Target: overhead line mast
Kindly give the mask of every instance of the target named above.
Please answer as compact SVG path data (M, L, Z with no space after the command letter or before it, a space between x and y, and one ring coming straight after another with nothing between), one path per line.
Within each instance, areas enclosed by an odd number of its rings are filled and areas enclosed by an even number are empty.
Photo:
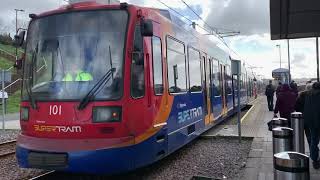
M240 31L236 31L222 28L213 27L208 24L198 13L193 10L193 8L183 0L180 1L185 4L201 21L207 26L209 27L211 31L215 32L216 34L221 35L222 39L224 37L228 37L238 35L240 34ZM225 31L223 32L219 32L219 29ZM209 33L212 34L212 32Z

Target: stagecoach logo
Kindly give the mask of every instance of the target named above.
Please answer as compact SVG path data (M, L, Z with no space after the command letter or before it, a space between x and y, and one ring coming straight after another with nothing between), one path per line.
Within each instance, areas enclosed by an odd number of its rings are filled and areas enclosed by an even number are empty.
M180 112L178 112L178 123L182 123L184 122L192 119L195 118L202 116L202 107L199 107L190 109Z
M177 108L183 108L187 106L185 103L179 103L181 104L177 104Z
M66 132L75 133L80 133L82 129L81 128L80 126L52 126L38 125L34 125L34 127L35 131L44 132L59 132L68 133Z

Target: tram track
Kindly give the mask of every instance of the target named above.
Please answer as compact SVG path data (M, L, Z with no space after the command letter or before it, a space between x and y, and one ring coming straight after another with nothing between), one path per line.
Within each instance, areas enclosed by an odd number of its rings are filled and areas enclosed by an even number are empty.
M0 144L0 158L3 158L8 156L13 155L15 154L16 140L12 140L14 141L8 141L1 143Z
M37 180L45 178L48 176L52 175L55 171L48 171L50 172L46 172L36 176L29 179L27 180Z

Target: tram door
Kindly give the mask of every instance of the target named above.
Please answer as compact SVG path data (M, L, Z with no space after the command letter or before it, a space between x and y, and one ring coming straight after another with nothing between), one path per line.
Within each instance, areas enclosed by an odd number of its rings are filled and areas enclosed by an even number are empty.
M226 107L227 107L227 102L226 98L227 100L226 96L227 96L226 92L225 88L226 90L226 83L225 70L225 66L221 64L220 65L220 69L221 85L221 90L222 94L221 92L222 97L223 107L224 110L223 109L223 114L227 112L224 111Z
M211 110L210 96L209 81L209 73L210 75L209 68L209 62L207 59L206 55L203 55L202 58L201 62L202 76L203 85L204 93L204 110L203 110L205 117L205 123L207 124L211 122L210 118Z
M237 107L238 103L238 97L237 99L238 95L238 88L237 75L232 75L232 84L233 100L233 106L234 108Z
M138 127L150 127L151 124L153 128L163 127L152 140L156 143L148 150L148 153L139 155L138 158L134 158L135 164L139 165L140 163L144 163L148 158L159 159L163 157L167 154L168 144L168 140L166 120L160 114L167 110L165 95L163 86L164 82L163 75L163 53L162 47L163 45L160 32L160 24L153 22L154 32L154 37L142 37L139 23L136 27L134 37L134 51L145 54L142 56L136 56L133 52L131 67L131 84L130 91L131 95L130 102L128 106L128 114L132 114L137 113L136 109L137 105L144 108L144 112L138 115L129 117L135 120L130 122L140 122L128 124L128 128L137 129ZM141 60L136 58L144 58ZM154 119L151 123L150 119ZM150 132L153 132L151 128Z

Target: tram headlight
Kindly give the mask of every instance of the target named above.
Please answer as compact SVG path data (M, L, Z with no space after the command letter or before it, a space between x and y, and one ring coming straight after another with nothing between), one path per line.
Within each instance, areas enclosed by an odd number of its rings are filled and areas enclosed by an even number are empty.
M121 107L94 107L93 110L93 122L96 123L116 122L121 122Z
M30 120L29 119L29 108L27 107L21 107L21 120L26 121Z

